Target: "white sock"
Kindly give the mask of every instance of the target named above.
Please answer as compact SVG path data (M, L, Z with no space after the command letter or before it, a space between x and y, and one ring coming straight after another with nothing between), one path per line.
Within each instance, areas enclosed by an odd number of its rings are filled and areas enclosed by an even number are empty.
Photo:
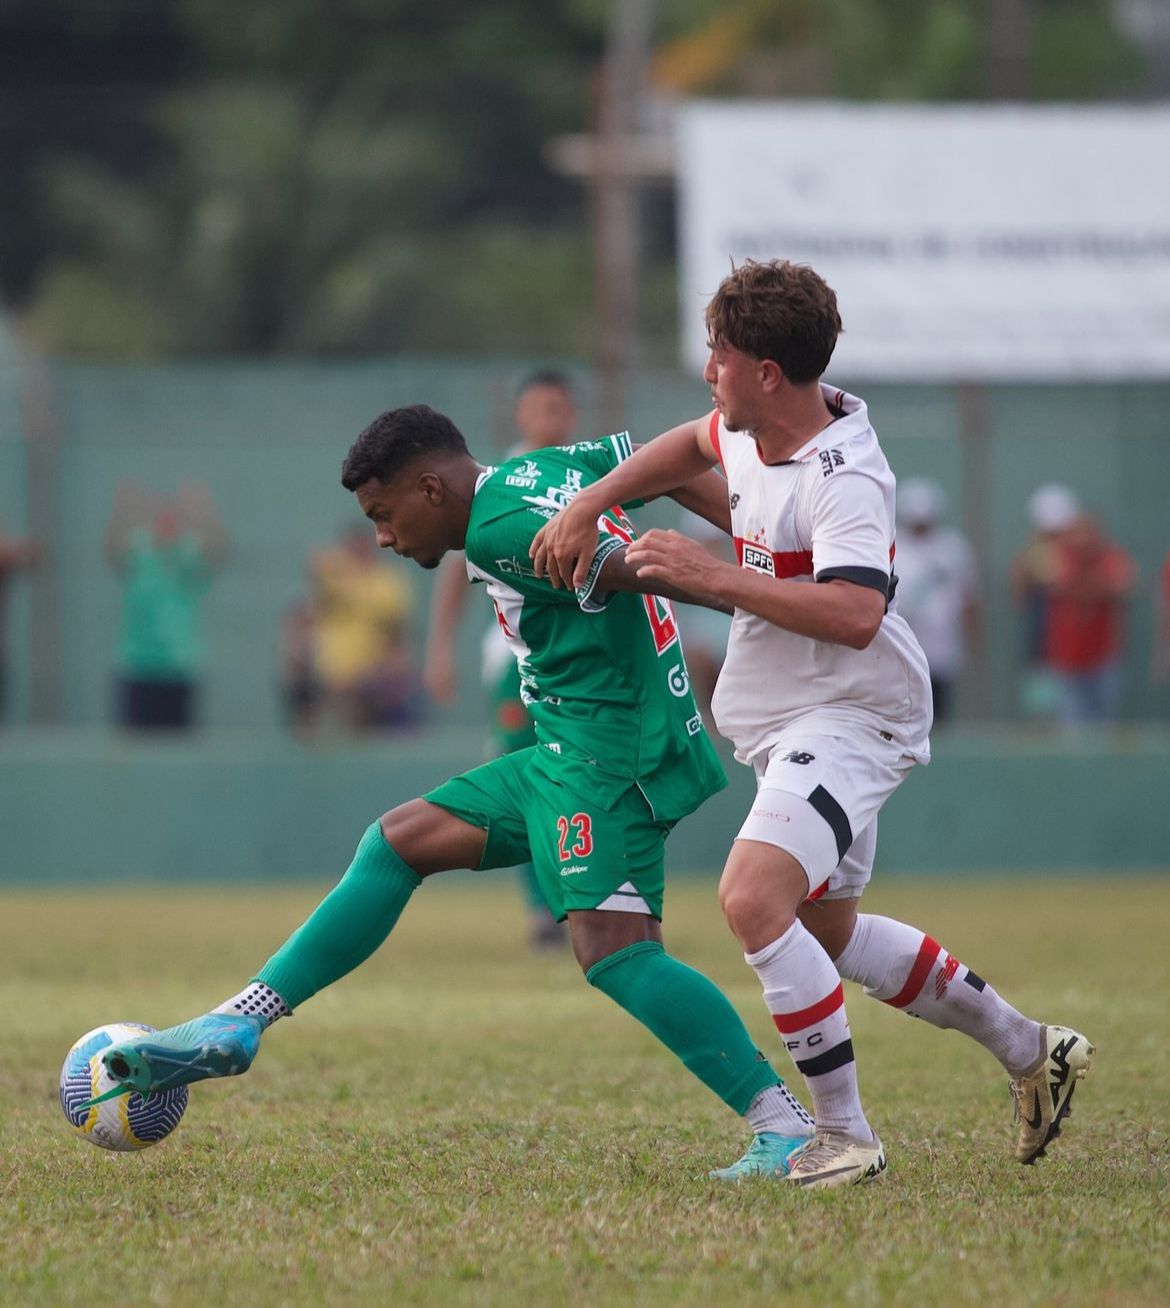
M817 1128L838 1131L863 1141L873 1138L858 1095L855 1063L840 979L826 952L798 920L780 938L745 959L760 979L766 1003L784 1043L809 1088Z
M987 1048L1014 1078L1030 1070L1043 1054L1042 1026L1019 1013L979 977L935 941L917 928L882 916L858 914L853 935L835 964L841 977L862 983L867 994L942 1029L957 1029Z
M218 1013L230 1013L262 1017L269 1026L281 1017L290 1016L292 1011L283 1000L278 993L262 982L252 981L246 989L211 1011Z
M744 1115L747 1122L757 1134L767 1131L787 1136L798 1136L811 1134L814 1128L813 1120L784 1084L780 1083L763 1089L752 1101Z

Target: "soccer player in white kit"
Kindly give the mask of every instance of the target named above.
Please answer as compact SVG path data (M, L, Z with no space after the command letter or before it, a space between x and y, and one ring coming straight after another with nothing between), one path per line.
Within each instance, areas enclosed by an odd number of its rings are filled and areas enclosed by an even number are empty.
M860 982L870 995L943 1028L959 1029L988 1048L1010 1073L1020 1124L1015 1157L1031 1163L1059 1132L1075 1083L1089 1067L1094 1049L1080 1033L1025 1017L930 937L910 925L856 911L874 862L877 812L915 764L928 762L931 697L926 658L895 606L894 480L861 400L821 382L841 328L834 292L812 269L788 263L747 261L726 277L707 309L710 353L705 373L716 411L666 432L581 495L533 541L534 566L559 584L580 584L596 541L597 517L610 505L660 493L718 463L725 471L738 565L723 562L676 532L651 531L628 550L640 575L735 604L728 653L712 704L717 726L757 775L757 797L728 857L720 883L720 905L758 978L781 1039L809 1086L817 1129L815 1141L794 1154L772 1158L755 1146L721 1177L778 1174L798 1184L825 1187L868 1181L885 1169L885 1153L861 1106L840 977Z

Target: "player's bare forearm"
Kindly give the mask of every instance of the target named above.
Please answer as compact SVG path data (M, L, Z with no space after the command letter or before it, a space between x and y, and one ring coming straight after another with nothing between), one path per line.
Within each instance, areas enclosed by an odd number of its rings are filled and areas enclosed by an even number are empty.
M571 503L537 533L529 550L536 576L546 575L555 587L570 587L584 584L597 542L597 518L609 507L639 498L646 499L673 492L710 469L717 460L711 447L703 448L700 425L697 421L678 426L636 450L632 456L604 477L581 490Z
M878 629L885 611L886 597L875 589L840 580L814 584L776 579L713 557L700 545L675 532L651 531L631 545L625 555L640 577L654 584L673 584L696 593L718 597L736 608L750 612L781 628L815 639L862 649L870 643Z
M717 471L711 469L691 481L669 492L669 496L684 508L699 516L729 536L732 530L730 508L726 481Z
M732 604L724 598L713 593L695 591L666 580L651 580L640 575L627 559L628 547L624 550L615 550L605 561L599 574L598 585L600 590L610 592L621 591L656 595L669 600L709 608L728 614L734 611Z

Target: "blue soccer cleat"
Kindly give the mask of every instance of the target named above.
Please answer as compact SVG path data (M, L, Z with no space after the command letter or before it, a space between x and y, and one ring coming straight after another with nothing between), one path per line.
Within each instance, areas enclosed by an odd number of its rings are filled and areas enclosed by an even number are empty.
M92 1102L137 1091L145 1100L155 1093L208 1078L239 1075L248 1069L257 1053L261 1036L267 1024L263 1017L226 1013L210 1013L179 1025L110 1047L101 1054L101 1061L116 1086Z
M713 1170L708 1174L710 1179L729 1181L740 1181L759 1176L773 1176L783 1178L788 1177L791 1161L814 1141L814 1135L787 1136L771 1132L762 1132L757 1135L744 1155L729 1167Z

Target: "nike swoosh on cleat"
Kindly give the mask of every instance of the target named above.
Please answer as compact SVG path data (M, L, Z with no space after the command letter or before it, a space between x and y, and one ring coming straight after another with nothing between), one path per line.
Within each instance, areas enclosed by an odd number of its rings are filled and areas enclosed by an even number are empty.
M1030 1118L1025 1117L1025 1121L1028 1127L1033 1130L1039 1130L1042 1124L1043 1118L1039 1095L1038 1091L1034 1093L1034 1116Z
M823 1171L804 1179L793 1173L789 1173L789 1177L798 1185L803 1186L835 1176L857 1170L857 1164L851 1164L829 1171Z

